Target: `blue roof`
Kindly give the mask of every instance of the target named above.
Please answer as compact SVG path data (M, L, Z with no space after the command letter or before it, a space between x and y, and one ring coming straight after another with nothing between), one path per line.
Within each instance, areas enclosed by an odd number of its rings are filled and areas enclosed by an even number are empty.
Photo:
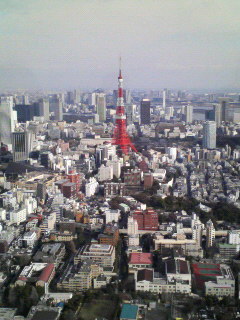
M138 307L137 305L127 304L123 304L121 313L120 318L121 319L135 319L133 320L137 319Z

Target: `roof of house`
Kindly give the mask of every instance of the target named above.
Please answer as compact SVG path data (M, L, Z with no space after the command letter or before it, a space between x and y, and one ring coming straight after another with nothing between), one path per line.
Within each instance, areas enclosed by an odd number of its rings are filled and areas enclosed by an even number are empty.
M166 269L167 273L182 274L186 274L190 273L189 267L188 266L188 262L183 260L177 259L170 259L166 261Z
M144 253L140 252L142 253L131 253L130 256L130 262L128 263L133 264L147 264L151 265L153 262L152 254L150 253Z
M44 268L39 277L38 281L48 282L50 275L51 277L52 272L54 269L54 265L55 264L51 263L49 264Z
M137 281L144 281L142 280L151 281L152 283L153 279L153 270L143 269L141 270L139 270L137 274Z
M121 313L120 318L121 319L133 319L133 320L137 319L138 310L138 306L137 305L127 304L123 304Z

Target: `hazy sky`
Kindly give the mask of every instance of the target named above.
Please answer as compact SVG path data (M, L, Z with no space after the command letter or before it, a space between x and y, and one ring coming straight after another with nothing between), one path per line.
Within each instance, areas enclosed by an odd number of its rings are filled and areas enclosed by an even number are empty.
M11 88L29 88L33 89L52 88L113 88L117 85L116 80L118 69L118 56L122 54L125 88L149 88L160 89L164 87L185 89L186 88L240 88L240 0L21 0L0 0L0 89Z

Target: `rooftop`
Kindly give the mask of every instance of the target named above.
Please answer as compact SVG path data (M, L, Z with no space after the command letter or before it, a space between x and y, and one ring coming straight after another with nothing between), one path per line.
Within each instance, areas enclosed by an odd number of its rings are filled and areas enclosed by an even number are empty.
M147 264L152 265L153 262L152 255L151 253L131 253L130 256L130 262L128 263L133 264Z

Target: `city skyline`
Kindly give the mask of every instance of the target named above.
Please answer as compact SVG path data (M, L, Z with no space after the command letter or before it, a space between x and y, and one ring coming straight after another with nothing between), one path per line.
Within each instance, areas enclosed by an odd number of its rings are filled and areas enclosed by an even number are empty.
M166 87L184 89L239 89L239 66L238 62L240 50L238 43L240 31L240 23L237 15L240 8L240 2L235 0L205 1L196 1L182 0L180 4L177 0L167 1L107 1L78 1L54 0L49 3L44 0L40 2L26 0L23 6L16 1L1 1L0 7L1 15L0 23L1 27L0 39L3 45L0 50L1 61L0 68L1 72L0 83L0 89L45 89L60 88L65 89L78 87L83 88L114 88L117 61L120 54L123 58L123 69L126 80L125 88L160 89Z

